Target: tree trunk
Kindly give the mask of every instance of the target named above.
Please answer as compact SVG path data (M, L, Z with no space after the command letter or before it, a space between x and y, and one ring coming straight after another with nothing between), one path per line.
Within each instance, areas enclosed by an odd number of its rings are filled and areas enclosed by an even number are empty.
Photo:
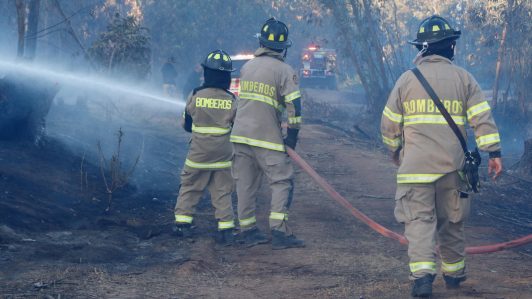
M532 176L532 139L529 139L525 141L524 146L524 152L522 157L519 163L519 171L523 174L527 175L528 176Z
M24 0L16 0L15 4L16 6L17 15L18 35L18 40L17 57L21 58L24 54L24 44L25 40L26 24L26 5Z
M53 4L58 12L64 20L68 28L67 32L71 35L74 40L81 49L83 52L90 65L93 69L95 68L93 63L91 57L88 52L85 48L76 34L69 19L64 12L58 0L53 0Z
M341 35L345 38L346 42L346 49L348 57L350 57L352 62L364 88L368 102L371 97L371 90L362 69L360 61L359 61L352 43L350 41L349 37L353 35L350 29L349 22L349 17L347 12L345 8L345 4L339 3L329 3L323 2L324 4L329 6L337 16L335 19L339 31ZM344 5L344 7L341 6Z
M374 58L379 70L380 74L380 80L377 81L382 88L380 93L385 93L389 87L388 75L386 73L385 63L388 64L388 60L384 54L382 45L379 39L379 27L377 24L381 23L373 19L372 12L372 4L367 0L363 1L365 25L368 30L368 38L367 40L370 47L370 53L374 53Z
M505 23L503 29L500 42L496 64L495 77L493 90L492 101L492 108L496 108L498 100L498 89L501 69L502 61L503 61L504 51L507 33L507 23Z
M29 5L28 24L28 29L26 39L27 38L25 55L27 59L33 60L35 56L36 52L37 42L37 34L39 21L40 7L40 0L31 0Z
M497 57L495 78L492 99L493 97L492 105L494 109L497 105L498 97L498 93L500 74L504 56L506 51L505 46L507 38L507 33L509 25L512 20L510 16L513 9L514 0L508 0L508 4L506 10L506 16L504 19L504 26L502 31L501 38L498 50L498 54Z

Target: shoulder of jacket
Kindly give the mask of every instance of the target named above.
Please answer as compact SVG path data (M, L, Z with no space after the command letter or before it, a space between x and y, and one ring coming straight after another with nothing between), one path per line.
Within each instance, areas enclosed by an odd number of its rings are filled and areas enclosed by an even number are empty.
M289 64L285 62L282 62L284 68L288 70L289 72L294 73L295 71L293 67Z
M192 92L192 96L196 95L199 91L203 90L208 88L209 87L201 86L199 87L194 88Z
M236 99L235 93L234 95L231 91L224 89L222 90L231 96L233 100L237 100Z
M411 78L415 77L415 76L411 69L408 70L402 73L396 81L396 86L400 86L407 83Z
M470 78L473 78L472 74L464 68L456 65L454 64L452 64L452 67L458 72L462 75L466 76Z

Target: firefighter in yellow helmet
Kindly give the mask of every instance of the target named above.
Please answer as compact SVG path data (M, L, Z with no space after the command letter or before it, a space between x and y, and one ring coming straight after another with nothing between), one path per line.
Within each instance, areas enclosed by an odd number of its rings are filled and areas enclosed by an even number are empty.
M230 245L234 242L233 232L235 226L231 195L233 188L233 180L231 175L232 153L232 145L229 140L231 130L236 111L236 97L228 90L231 82L232 62L229 55L220 49L208 54L203 63L205 81L202 86L194 89L188 98L183 116L183 126L186 131L192 133L189 150L181 175L181 185L175 211L175 219L178 235L189 239L194 234L192 225L195 209L205 189L209 191L212 203L215 209L215 217L218 222L217 242L223 245Z
M438 244L443 278L448 288L457 288L466 278L464 222L469 212L471 196L461 171L465 162L465 155L459 139L435 105L428 93L413 71L407 71L399 78L390 94L382 115L381 128L383 141L393 154L394 161L398 166L395 214L396 220L405 225L405 235L409 242L408 248L410 277L413 281L412 297L429 297L432 293L432 285L436 272L436 240ZM410 42L420 51L415 60L416 67L432 88L457 126L457 131L466 136L465 126L466 122L473 128L478 148L489 153L488 170L496 178L502 170L500 138L488 104L479 85L470 73L452 63L456 41L460 36L460 32L453 29L447 20L438 16L431 16L420 23L416 39Z
M293 235L287 223L289 210L293 193L293 170L291 162L285 150L285 145L295 149L301 120L301 97L296 73L284 60L287 48L291 46L291 42L288 38L288 29L286 25L273 17L265 22L258 37L261 47L254 53L255 57L242 66L241 73L238 109L233 130L231 134L231 141L234 145L234 158L232 171L236 185L238 201L238 214L241 232L239 241L249 247L270 241L266 235L256 228L256 198L263 174L267 177L272 194L269 222L272 235L272 249L303 247L304 243ZM288 117L287 135L284 140L281 127L282 113L286 110Z

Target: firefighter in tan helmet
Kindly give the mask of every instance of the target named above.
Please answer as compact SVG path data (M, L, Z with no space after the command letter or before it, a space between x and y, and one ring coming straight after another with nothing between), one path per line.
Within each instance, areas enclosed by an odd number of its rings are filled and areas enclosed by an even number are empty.
M233 180L231 175L232 153L232 145L229 140L231 130L236 111L236 98L229 90L231 80L232 62L229 55L220 49L208 54L203 63L205 81L203 85L193 90L187 101L183 117L183 126L186 131L192 133L189 150L181 175L181 185L175 211L175 219L178 235L187 238L192 237L193 231L192 223L195 209L205 189L209 191L212 203L215 209L215 217L218 222L217 242L223 245L229 245L233 243L234 217L231 195L233 188Z
M288 29L286 25L272 17L264 23L258 36L260 47L255 53L255 57L246 63L241 69L240 87L238 108L231 139L234 145L234 158L232 172L235 180L238 200L238 215L241 232L238 240L248 247L268 242L267 236L258 230L256 224L256 198L263 174L267 177L272 195L269 223L272 235L272 249L279 249L304 246L303 242L295 237L288 226L288 214L293 192L293 168L284 146L295 147L301 120L301 97L296 73L284 60L287 49L292 44L288 37ZM281 123L283 111L287 111L288 119L287 137L283 138Z
M438 245L443 277L448 288L457 288L466 278L464 223L470 209L470 196L461 171L464 164L465 156L458 138L435 105L428 93L412 71L407 71L399 78L390 94L382 115L381 128L383 141L392 153L394 162L398 165L395 218L405 225L405 235L409 242L408 248L410 277L413 281L412 297L429 297L432 293L432 285L436 272L436 241ZM456 41L460 36L460 32L453 29L447 20L438 16L433 16L421 21L415 40L409 42L417 47L420 51L415 60L416 67L427 80L464 137L466 122L473 128L478 149L489 153L488 171L495 179L502 171L499 134L491 113L490 107L483 94L480 87L471 74L452 63Z

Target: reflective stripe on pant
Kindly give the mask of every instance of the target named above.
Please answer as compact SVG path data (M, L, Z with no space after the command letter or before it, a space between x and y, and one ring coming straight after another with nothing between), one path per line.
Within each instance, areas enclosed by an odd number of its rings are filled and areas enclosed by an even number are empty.
M293 170L291 162L286 153L242 144L234 143L234 154L232 172L235 180L238 200L238 215L241 229L245 230L253 228L256 224L255 218L257 193L259 189L263 174L267 176L272 195L271 206L271 213L269 218L270 228L291 234L287 225L287 215L293 187Z
M444 176L433 183L421 184L399 184L397 188L395 214L397 221L405 224L405 237L409 240L408 252L410 260L411 278L419 278L427 274L436 274L436 254L435 247L437 238L438 240L441 258L443 263L454 264L464 259L465 253L464 221L469 213L470 203L470 198L461 198L459 189L463 188L463 183L457 171ZM448 275L459 277L465 275L465 266L455 272L443 271Z
M231 195L233 188L233 181L231 175L230 169L212 170L193 169L185 166L181 174L181 186L175 210L176 222L179 215L185 215L192 216L195 212L195 208L200 200L204 190L207 188L211 196L211 202L215 209L215 218L223 225L219 225L228 228L229 222L233 222L234 217L232 205Z

